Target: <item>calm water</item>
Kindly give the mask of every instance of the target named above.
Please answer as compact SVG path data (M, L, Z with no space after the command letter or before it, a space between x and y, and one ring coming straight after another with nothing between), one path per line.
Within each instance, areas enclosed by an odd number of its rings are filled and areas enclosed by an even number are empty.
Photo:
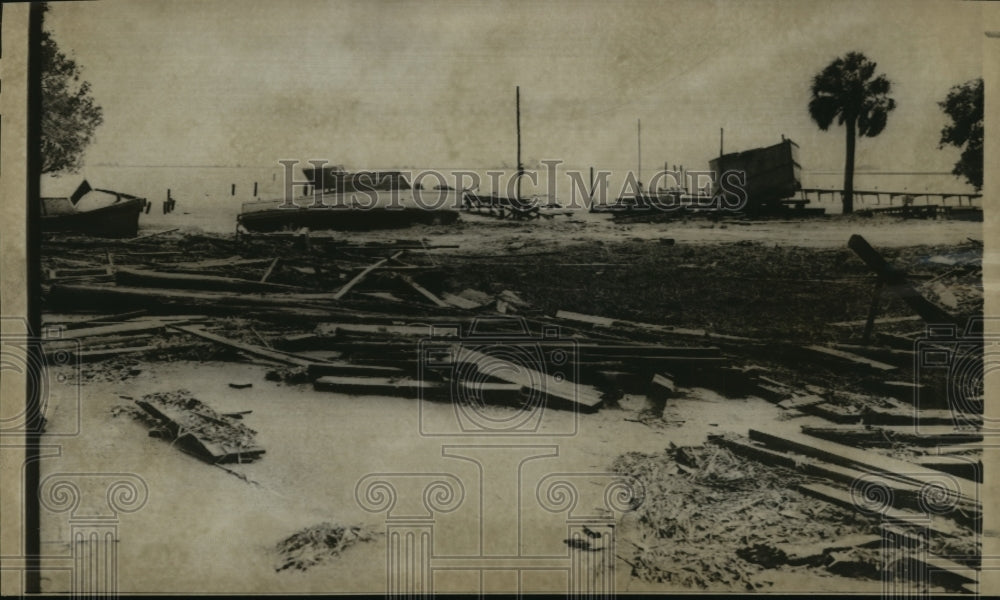
M140 220L142 229L157 229L169 226L193 226L216 232L229 232L235 230L235 218L246 201L283 198L285 181L284 167L276 166L236 167L90 167L74 174L43 182L43 195L67 195L83 177L96 187L116 190L147 198L154 203L150 213ZM551 172L544 167L537 170L536 183L526 176L522 181L522 195L556 199L565 206L582 208L588 205L585 191L589 186L589 168L570 169L560 166ZM949 174L886 174L858 173L855 178L855 189L918 193L931 191L955 193L968 193L973 191L969 185ZM495 171L445 168L433 170L442 173L445 184L454 187L471 187L478 177L479 193L512 193L515 187L510 183L515 172L511 169ZM805 171L803 175L803 188L841 189L843 177L841 173ZM611 170L607 178L608 197L612 199L631 189L627 183L628 170ZM162 215L162 201L166 199L168 190L177 202L175 211L168 215ZM831 213L840 212L839 201L832 201L828 195L821 204L813 204ZM442 181L426 174L422 179L424 189L432 189ZM411 174L410 181L431 168L400 169ZM856 199L856 207L875 206L874 199ZM647 185L654 172L644 170L642 175ZM301 169L295 169L295 180L304 181ZM300 196L305 188L296 186L293 193ZM348 163L347 169L359 168Z

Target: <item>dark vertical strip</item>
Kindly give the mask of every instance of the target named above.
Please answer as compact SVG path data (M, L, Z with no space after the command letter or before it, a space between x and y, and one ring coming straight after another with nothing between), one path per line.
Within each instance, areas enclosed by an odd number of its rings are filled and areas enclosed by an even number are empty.
M523 170L521 160L521 140L520 117L520 101L519 86L516 86L516 118L517 140L517 160L516 189L516 200L520 200L521 196L521 178Z
M40 297L40 183L41 171L42 61L41 52L44 4L32 3L29 13L28 33L26 163L26 257L27 319L29 336L41 336ZM30 594L40 593L40 514L37 496L39 480L39 445L42 428L40 401L41 386L37 384L45 374L28 372L26 392L26 454L24 496L26 574L25 579L25 591ZM28 343L28 365L42 365L42 350L38 343Z

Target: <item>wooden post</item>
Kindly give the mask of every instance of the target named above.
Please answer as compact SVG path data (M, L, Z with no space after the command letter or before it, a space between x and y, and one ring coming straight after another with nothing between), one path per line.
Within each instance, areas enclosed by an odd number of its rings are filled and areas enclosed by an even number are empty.
M254 183L253 192L253 197L257 197L258 193L258 182L255 181Z
M520 106L519 85L516 88L516 116L517 138L517 170L516 191L517 199L521 199L521 178L522 174L521 151L521 139L520 116Z
M720 127L720 145L719 156L723 156L723 149L724 133L724 129Z
M589 195L592 203L594 192L594 168L592 165L590 168L590 178Z
M234 196L235 196L236 186L236 184L234 183L232 184L231 185L231 195Z
M638 186L640 193L642 190L641 163L641 119L637 119L637 135L638 153L637 176L638 182Z
M868 345L870 341L875 319L876 318L881 297L884 287L884 280L880 275L876 281L868 314L863 335L863 344Z

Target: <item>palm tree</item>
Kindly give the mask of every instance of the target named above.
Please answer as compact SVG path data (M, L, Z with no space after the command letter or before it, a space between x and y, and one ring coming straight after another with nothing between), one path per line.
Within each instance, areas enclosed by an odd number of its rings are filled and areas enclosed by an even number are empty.
M873 76L877 65L860 52L849 52L844 56L836 59L814 77L812 85L812 97L808 106L810 114L821 130L826 131L836 118L837 123L846 127L846 154L843 197L843 213L848 214L853 211L853 183L856 136L876 137L886 126L888 113L897 105L888 95L891 89L891 83L884 74Z

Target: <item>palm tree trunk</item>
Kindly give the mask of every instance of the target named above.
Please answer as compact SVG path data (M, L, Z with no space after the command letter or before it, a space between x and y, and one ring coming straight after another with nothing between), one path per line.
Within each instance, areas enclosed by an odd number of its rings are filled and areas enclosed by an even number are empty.
M853 211L853 185L855 158L856 132L856 118L849 118L846 123L847 136L846 143L846 155L844 175L844 185L842 203L842 210L843 214L851 214Z

